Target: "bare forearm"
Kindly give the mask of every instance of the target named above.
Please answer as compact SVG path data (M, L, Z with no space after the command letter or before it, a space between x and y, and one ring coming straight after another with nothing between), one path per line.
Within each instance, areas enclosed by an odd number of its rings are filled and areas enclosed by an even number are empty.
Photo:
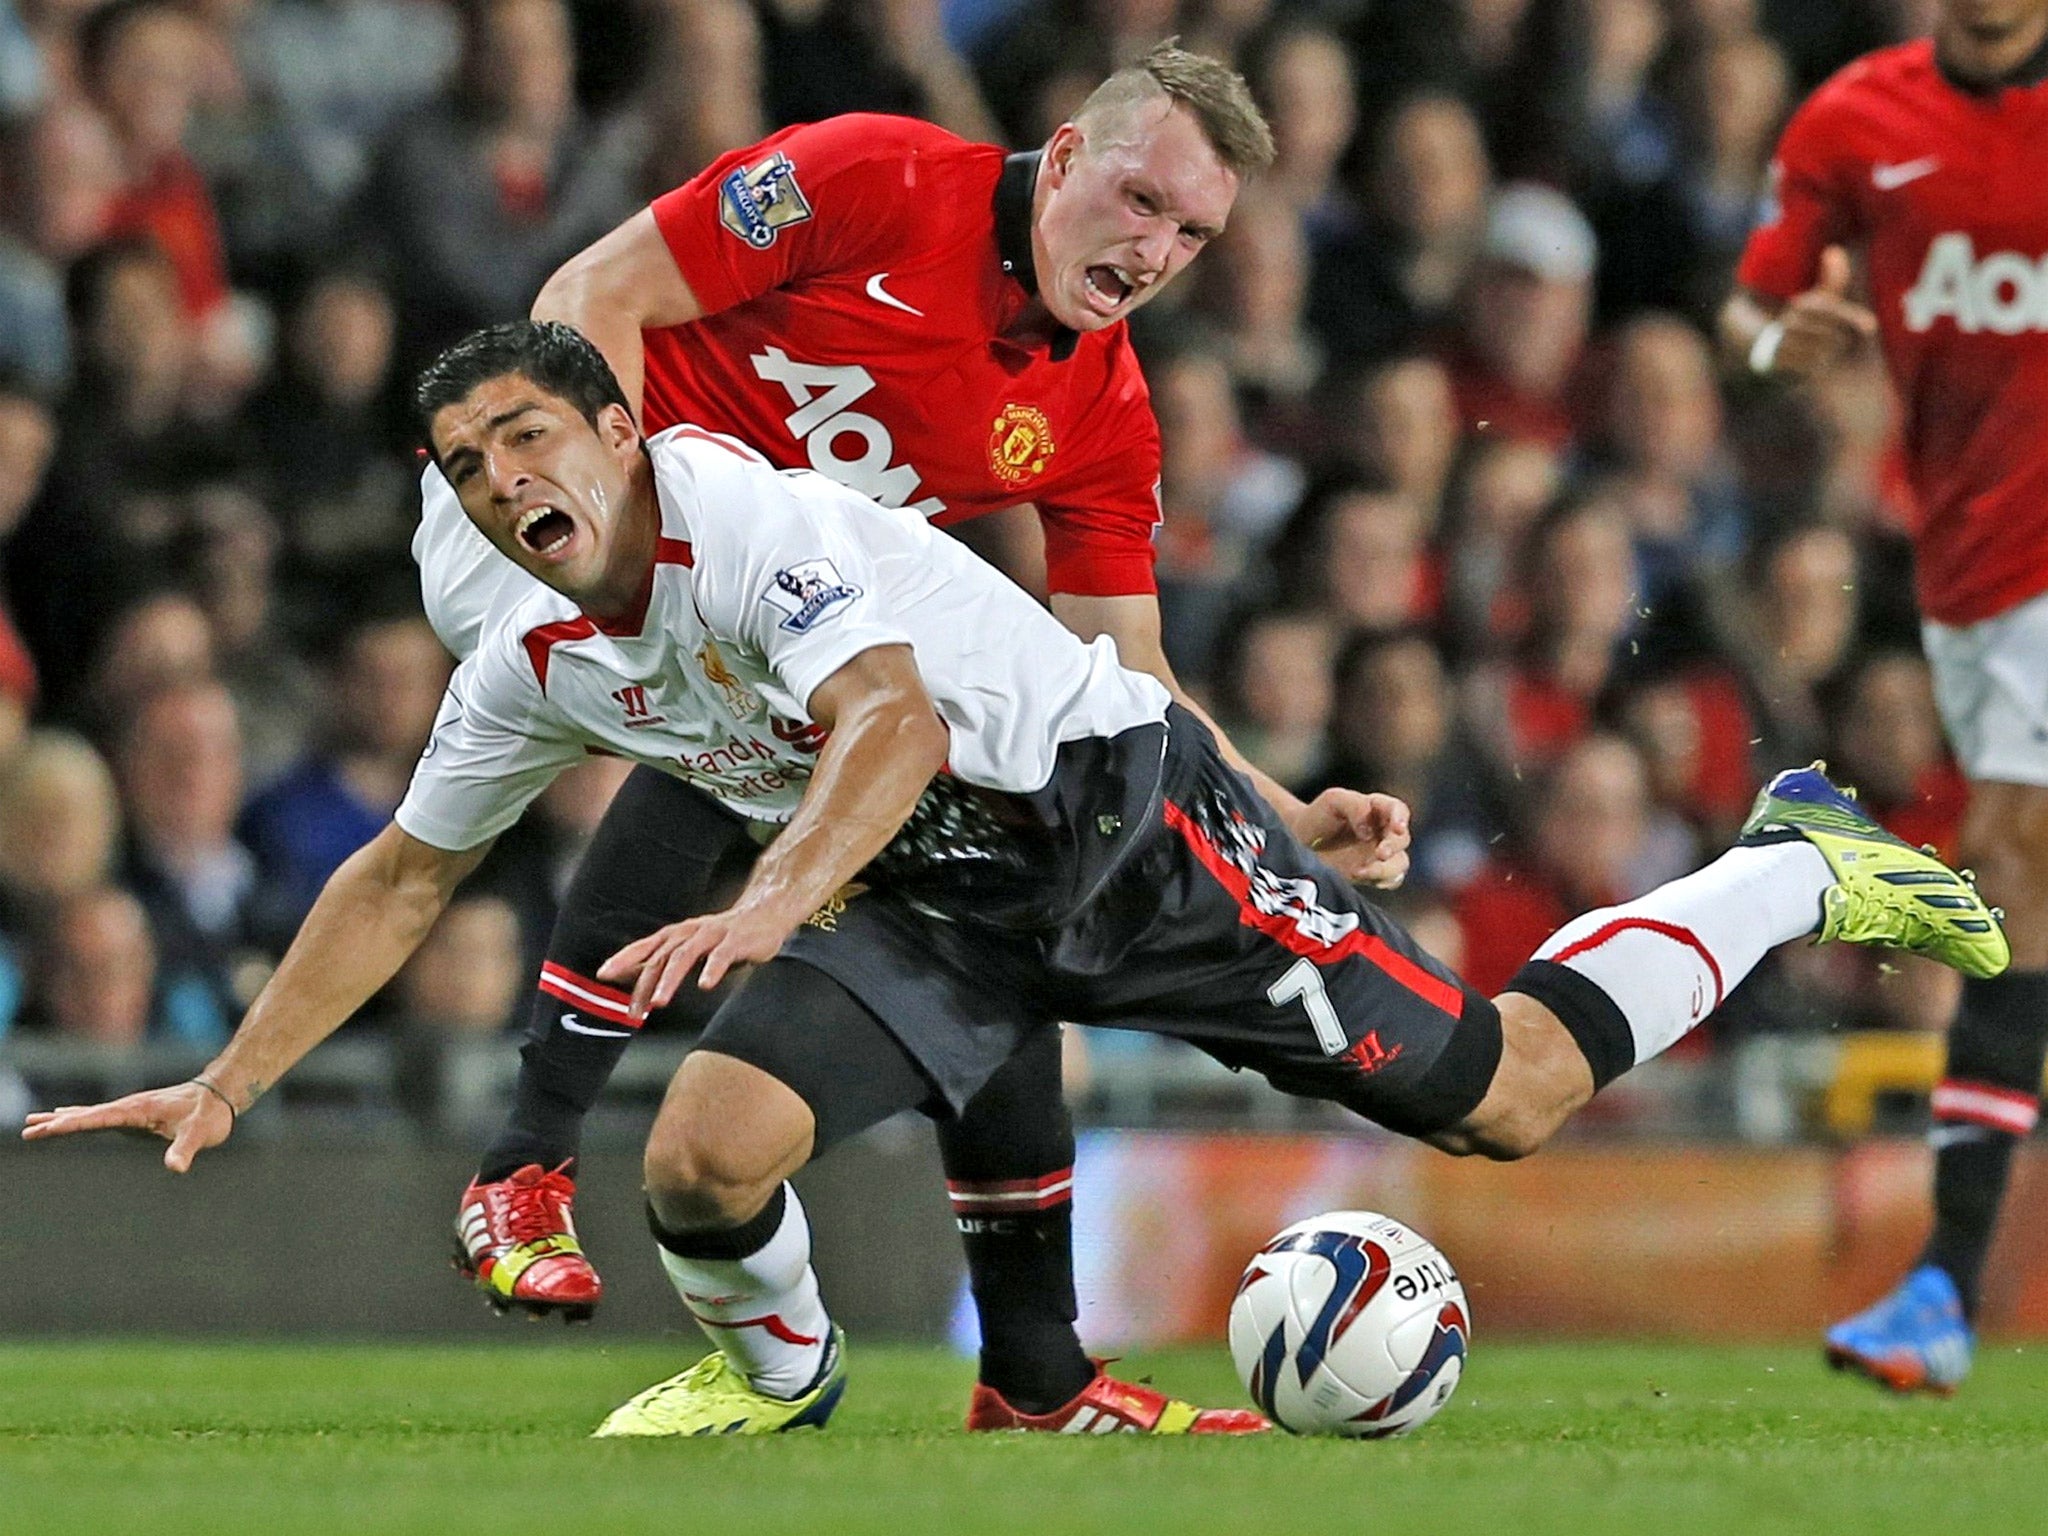
M538 294L529 317L536 321L556 321L573 326L593 343L611 366L636 420L640 419L644 390L644 345L639 317L609 293L599 275L573 262L556 273Z
M384 985L418 946L442 910L457 878L476 862L474 857L452 855L449 878L431 881L405 869L388 831L347 860L328 882L278 968L249 1011L230 1045L207 1067L206 1076L239 1111L247 1108L320 1041L326 1039Z
M926 786L946 760L947 732L933 717L910 706L866 709L834 725L798 813L757 863L741 898L742 905L767 907L800 918L816 910L886 846L907 821Z

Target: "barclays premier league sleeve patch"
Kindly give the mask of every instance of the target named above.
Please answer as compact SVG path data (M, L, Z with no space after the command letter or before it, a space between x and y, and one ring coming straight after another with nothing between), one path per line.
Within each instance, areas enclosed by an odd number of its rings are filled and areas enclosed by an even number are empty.
M782 630L804 635L833 613L862 594L862 588L844 582L831 560L822 557L805 561L776 572L773 583L763 595L763 601L786 614L779 626Z
M759 251L772 247L781 229L811 219L812 210L796 180L794 165L779 151L757 165L736 167L720 184L720 219L724 227Z

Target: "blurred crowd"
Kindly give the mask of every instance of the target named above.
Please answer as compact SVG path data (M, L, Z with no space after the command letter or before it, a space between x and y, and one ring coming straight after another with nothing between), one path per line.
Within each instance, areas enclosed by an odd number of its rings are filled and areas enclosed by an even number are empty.
M1170 658L1252 757L1304 794L1334 782L1397 792L1416 810L1415 875L1397 903L1429 945L1490 991L1564 918L1683 873L1723 846L1764 774L1824 755L1903 836L1949 843L1961 809L1916 640L1891 398L1872 361L1798 396L1724 377L1707 330L1759 205L1773 139L1798 97L1850 57L1924 27L1916 0L0 0L0 1027L125 1043L223 1039L331 871L386 820L425 741L450 663L421 617L409 551L417 467L401 404L411 369L472 326L519 315L556 264L722 151L788 123L855 109L918 113L977 140L1037 144L1107 71L1172 33L1242 69L1275 125L1279 163L1242 196L1226 234L1135 325L1165 440L1159 568ZM449 1029L501 1030L517 1012L565 879L621 771L598 759L568 775L500 846L380 1008ZM1941 1022L1947 974L1850 952L1793 951L1740 992L1718 1030ZM1030 585L1034 526L1026 513L968 533Z

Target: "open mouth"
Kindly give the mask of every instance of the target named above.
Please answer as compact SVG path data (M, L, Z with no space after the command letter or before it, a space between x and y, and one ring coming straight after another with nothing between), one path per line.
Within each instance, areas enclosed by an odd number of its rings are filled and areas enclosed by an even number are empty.
M523 545L533 552L544 557L558 554L566 548L574 535L574 523L566 514L552 507L538 506L522 515L515 527L515 535Z
M1125 270L1112 264L1096 264L1086 268L1085 281L1091 301L1100 312L1109 313L1121 306L1135 289L1136 284Z

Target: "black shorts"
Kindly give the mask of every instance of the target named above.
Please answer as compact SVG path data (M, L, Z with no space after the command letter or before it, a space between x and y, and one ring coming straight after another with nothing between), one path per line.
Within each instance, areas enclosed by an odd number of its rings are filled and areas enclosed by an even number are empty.
M1080 913L1055 929L1015 930L980 922L926 895L918 902L882 888L845 895L801 928L782 952L835 978L881 1020L957 1110L1025 1038L1056 1020L1156 1032L1189 1041L1232 1068L1251 1068L1288 1093L1331 1100L1396 1131L1417 1136L1453 1126L1478 1106L1499 1064L1502 1031L1495 1006L1418 947L1401 927L1294 839L1249 783L1224 763L1208 730L1178 708L1172 712L1160 802L1122 866Z

